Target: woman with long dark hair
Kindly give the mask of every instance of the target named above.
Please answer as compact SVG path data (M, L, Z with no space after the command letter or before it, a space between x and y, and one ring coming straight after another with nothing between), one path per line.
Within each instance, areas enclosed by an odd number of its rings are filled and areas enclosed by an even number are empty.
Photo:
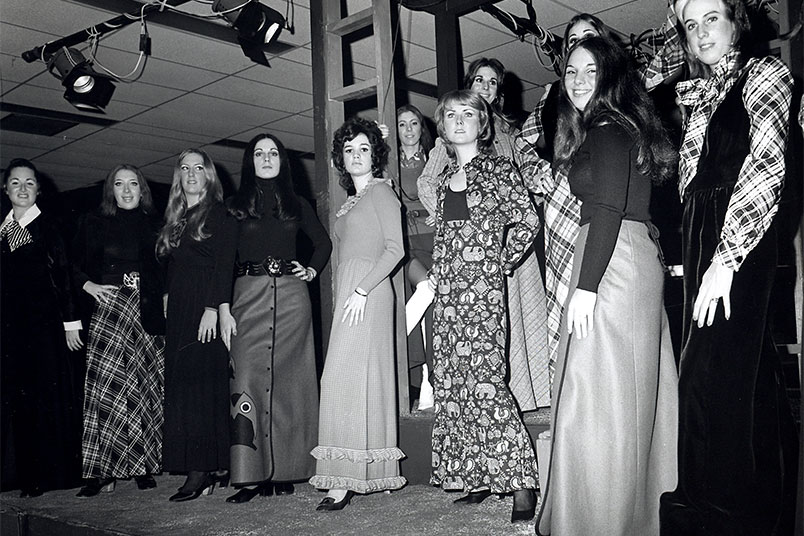
M387 163L388 148L379 129L373 122L358 117L347 120L335 133L331 155L334 166L341 175L340 185L351 195L337 213L333 233L337 262L335 277L335 311L321 384L318 446L311 452L316 461L316 474L310 480L311 486L328 491L316 510L328 511L341 510L349 503L354 493L364 494L401 488L407 480L400 475L399 462L405 455L397 446L397 418L394 328L394 295L389 276L403 257L403 244L399 202L388 180L381 178Z
M226 501L233 503L247 502L258 494L264 495L293 493L293 482L310 479L315 463L309 453L316 444L318 425L318 396L311 305L307 286L325 267L332 248L330 240L310 204L295 193L287 152L279 139L270 134L259 134L245 147L239 191L228 203L229 225L236 226L237 240L227 246L236 251L235 285L230 314L228 305L221 308L221 336L230 349L232 376L230 381L232 441L230 449L231 481L242 488ZM307 267L299 263L296 246L298 234L305 234L312 244L313 252Z
M524 123L516 142L520 171L526 184L535 194L544 198L544 218L545 280L547 307L547 320L549 337L550 369L554 369L561 337L560 329L564 308L568 298L573 266L573 249L580 227L581 202L571 191L567 178L562 169L549 170L549 164L553 159L561 81L548 84L540 101ZM648 63L641 65L638 74L648 90L653 89L683 66L683 58L674 50L673 43L677 42L677 33L675 29L675 16L670 8L671 21L663 27L667 46L663 47ZM566 59L568 50L581 39L592 36L615 37L613 31L597 17L588 13L579 13L571 18L564 31L562 45L562 57Z
M748 47L755 44L744 2L737 0L681 0L675 3L693 79L676 85L680 103L687 109L679 166L679 191L683 199L684 327L679 383L680 412L678 454L679 458L679 487L662 497L662 535L792 535L796 521L797 435L787 397L781 365L769 329L768 307L777 264L777 241L775 221L785 177L785 154L793 80L789 70L776 56L750 57Z
M36 167L28 160L12 159L3 174L3 189L13 206L0 225L1 292L2 350L2 404L3 490L21 487L21 497L34 497L50 490L74 487L80 479L80 407L68 350L78 350L83 344L79 335L81 325L75 312L72 282L66 251L57 223L37 206L41 185Z
M511 522L532 519L536 503L534 491L537 486L538 473L532 444L507 383L506 337L509 323L506 315L504 278L512 272L529 249L538 227L538 216L519 175L508 158L488 154L493 137L491 109L481 96L470 90L457 90L441 97L435 113L439 134L456 161L440 176L437 201L435 242L430 282L435 291L434 324L434 381L435 413L432 437L433 455L431 483L447 490L465 490L467 494L454 502L458 504L478 504L492 494L514 494Z
M547 482L542 483L543 499L537 525L537 534L577 534L644 535L658 533L658 502L660 494L676 483L677 375L663 300L664 271L654 226L649 211L652 185L670 177L677 159L650 100L621 46L608 39L597 36L580 40L568 53L561 86L553 166L567 177L573 194L581 200L580 230L573 248L574 257L568 304L563 317L553 397L551 458Z
M222 201L222 188L212 161L201 149L187 149L179 157L175 167L163 226L159 235L156 249L158 256L167 262L166 328L163 466L165 471L187 473L187 479L178 492L170 497L171 502L192 500L215 489L215 473L229 468L229 419L228 352L218 333L218 312L221 305L230 303L234 253L229 244L234 241L233 227L225 225L226 209Z
M89 497L114 488L116 479L134 477L140 490L157 487L152 475L161 472L162 448L164 351L163 275L155 254L155 243L160 221L155 218L150 189L140 170L124 163L112 168L104 182L102 202L98 211L82 218L73 246L73 270L75 283L94 300L87 340L83 443L83 477L89 481L78 493L78 497Z
M506 298L510 325L507 358L509 362L509 385L521 410L526 411L550 405L550 400L547 333L547 313L543 280L536 256L532 250L524 256L522 263L505 282L507 287ZM505 73L504 65L496 58L478 58L469 65L464 81L464 88L475 92L489 104L492 112L490 117L492 137L489 149L491 154L507 157L518 167L518 153L515 149L515 138L518 132L502 112L503 95L501 89ZM445 148L445 141L439 137L418 182L420 198L431 215L435 216L440 173L454 161Z

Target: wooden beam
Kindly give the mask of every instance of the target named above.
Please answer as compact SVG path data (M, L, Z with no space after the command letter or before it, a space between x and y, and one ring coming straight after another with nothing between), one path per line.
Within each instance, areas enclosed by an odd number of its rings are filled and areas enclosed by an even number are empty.
M313 103L315 162L313 183L314 193L318 202L317 206L319 219L332 235L333 231L331 223L334 219L331 208L329 181L330 169L330 158L329 153L330 143L327 132L327 119L328 91L326 73L327 67L323 52L327 46L326 31L326 15L322 1L310 2L310 11L312 63ZM333 262L331 259L319 276L322 352L326 352L332 323L333 297Z
M460 86L460 80L462 76L463 64L460 42L458 16L445 10L435 14L436 46L437 86L439 96Z
M446 0L433 6L433 0L408 0L402 3L407 8L414 11L424 11L435 15L440 12L452 12L453 14L460 15L474 11L484 5L497 3L502 0Z

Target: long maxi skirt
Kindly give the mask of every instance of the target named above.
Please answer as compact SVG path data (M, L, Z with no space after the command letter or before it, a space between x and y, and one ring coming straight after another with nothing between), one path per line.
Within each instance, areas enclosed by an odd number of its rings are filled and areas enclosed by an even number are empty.
M676 445L678 416L677 377L668 323L663 304L664 273L658 256L659 250L650 237L646 223L623 220L614 251L598 288L592 329L582 341L567 334L566 313L562 322L561 341L554 385L551 457L547 484L543 488L543 501L537 521L537 534L561 536L577 535L636 536L657 535L659 531L659 498L662 492L673 489L677 479ZM583 257L589 226L584 224L576 241L575 259ZM582 263L574 262L569 298L576 288Z
M405 485L406 479L400 475L399 462L405 455L397 446L397 412L394 337L394 294L390 281L386 278L370 292L366 304L364 320L355 326L340 322L344 303L362 279L373 268L374 262L367 259L347 259L339 266L337 276L335 312L321 385L318 446L311 452L316 461L316 473L309 483L319 489L346 489L361 493L398 489Z
M786 536L792 534L795 521L798 441L780 361L771 337L768 312L777 262L777 241L775 225L771 226L734 274L730 292L731 316L727 321L720 301L712 325L700 328L691 320L694 299L717 246L733 186L708 182L711 176L702 175L692 181L685 198L683 224L684 236L685 334L679 369L680 426L679 431L679 480L677 489L662 498L662 536Z
M318 429L318 395L310 299L306 283L291 275L276 278L267 276L241 276L235 283L232 313L236 320L238 335L233 337L230 355L232 371L230 382L231 446L230 474L233 484L252 484L267 480L280 481L306 480L313 474L314 460L309 453L316 444Z
M162 472L163 387L164 369L164 337L150 335L142 328L139 290L121 285L107 302L96 303L90 324L87 342L87 368L85 384L84 421L82 448L84 478L121 478Z

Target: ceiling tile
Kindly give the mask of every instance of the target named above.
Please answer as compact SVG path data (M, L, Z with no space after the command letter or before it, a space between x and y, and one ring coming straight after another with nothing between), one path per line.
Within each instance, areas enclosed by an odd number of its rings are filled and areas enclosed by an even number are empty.
M272 67L268 68L261 65L256 65L237 74L238 77L279 86L312 94L312 69L308 63L300 63L289 60L283 57L277 57L269 61Z
M297 112L312 106L312 94L302 93L298 90L292 90L282 87L260 83L236 77L228 77L219 81L199 89L197 92L202 94L225 99L245 104L269 108L284 116L289 112ZM247 118L243 118L249 125L256 125L263 124L268 121L255 122ZM281 109L285 112L277 112Z
M313 121L308 117L300 115L294 115L289 117L285 118L266 124L265 127L278 132L299 134L307 136L313 136Z
M63 98L63 90L57 83L56 88L52 89L31 85L19 86L3 95L4 102L82 115L97 117L97 114L84 113L74 107ZM111 103L106 107L105 119L122 120L133 116L147 109L147 107L115 100L113 95Z

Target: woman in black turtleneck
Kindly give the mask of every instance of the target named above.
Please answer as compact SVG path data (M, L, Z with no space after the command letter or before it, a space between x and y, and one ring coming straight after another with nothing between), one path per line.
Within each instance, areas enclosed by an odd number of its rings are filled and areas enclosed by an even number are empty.
M292 482L306 480L314 473L314 460L308 453L316 446L318 425L318 403L311 309L307 286L325 266L332 249L330 239L311 206L294 193L287 155L281 141L269 134L261 134L251 140L245 150L239 191L229 202L229 224L238 226L237 257L231 314L221 310L221 336L229 348L233 371L230 383L232 424L231 428L230 472L232 483L242 488L226 501L234 503L247 502L257 495L293 494ZM300 231L313 243L313 254L307 268L297 261L296 238Z
M98 212L87 215L81 222L74 244L74 282L95 300L88 333L82 450L83 476L88 481L77 496L88 497L114 489L115 479L134 477L140 490L156 487L152 474L161 472L163 408L164 340L165 321L162 305L163 276L155 255L155 242L160 222L154 217L150 190L141 172L134 166L123 164L112 169L104 182L102 203Z

